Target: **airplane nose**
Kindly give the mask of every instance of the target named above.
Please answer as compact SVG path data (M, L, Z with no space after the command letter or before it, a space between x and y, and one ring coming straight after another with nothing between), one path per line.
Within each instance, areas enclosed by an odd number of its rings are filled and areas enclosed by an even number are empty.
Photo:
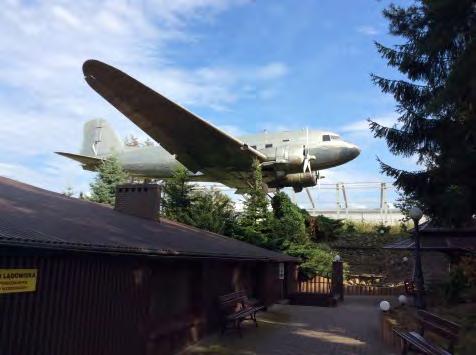
M355 159L358 155L359 156L361 151L359 147L355 145L352 145L352 146L345 149L348 161Z

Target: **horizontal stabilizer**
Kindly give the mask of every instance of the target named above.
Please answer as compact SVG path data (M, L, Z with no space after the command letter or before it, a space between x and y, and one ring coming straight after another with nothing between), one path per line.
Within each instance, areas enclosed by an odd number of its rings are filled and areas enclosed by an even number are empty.
M76 154L63 152L55 152L55 153L65 157L69 158L78 162L88 167L89 168L94 168L99 166L103 160L103 159L100 158L83 155Z

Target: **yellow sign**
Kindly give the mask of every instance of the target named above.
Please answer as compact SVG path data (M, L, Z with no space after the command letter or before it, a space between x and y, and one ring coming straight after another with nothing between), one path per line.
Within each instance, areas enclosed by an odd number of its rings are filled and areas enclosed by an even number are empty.
M9 293L32 292L36 291L37 273L38 269L0 269L0 294Z

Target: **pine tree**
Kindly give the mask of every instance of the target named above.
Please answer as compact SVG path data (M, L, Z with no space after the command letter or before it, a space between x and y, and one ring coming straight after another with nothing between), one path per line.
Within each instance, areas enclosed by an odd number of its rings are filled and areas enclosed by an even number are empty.
M268 197L263 187L264 186L263 181L261 168L258 161L254 160L252 168L253 169L252 178L248 181L249 185L245 195L244 210L241 218L242 224L256 228L264 227L268 224L270 217Z
M186 169L180 166L173 174L173 177L165 181L162 186L164 193L164 197L162 203L162 212L167 218L188 224L193 224L190 214L190 209L192 202L192 194L194 186L190 182L190 178Z
M75 192L74 191L72 187L71 186L67 186L65 190L65 191L62 192L62 196L63 195L67 197L73 197Z
M269 244L272 244L273 249L277 249L282 250L287 248L292 243L306 243L309 239L306 231L305 220L304 216L299 208L296 204L292 203L288 195L283 192L278 192L273 197L271 203L273 210L274 217L272 234L269 239Z
M193 225L198 228L225 235L230 236L234 235L234 227L236 216L233 201L226 195L218 191L203 190L205 191L193 192L192 202L190 210L190 215Z
M253 164L250 178L247 182L249 186L244 196L244 209L237 221L236 230L236 234L238 238L247 242L264 247L268 247L269 240L273 222L272 215L268 209L269 205L268 199L264 188L261 167L258 161L254 161Z
M90 199L91 201L113 205L115 200L115 189L117 185L126 182L128 178L128 174L124 171L117 158L113 156L101 163L93 183L90 184L91 191L91 195Z
M476 47L475 36L476 8L473 0L420 0L406 8L391 5L382 13L389 22L390 33L403 39L403 43L390 48L376 42L377 50L387 62L406 76L408 80L392 80L372 74L372 80L383 92L392 94L397 102L398 124L392 127L384 127L370 120L370 127L375 137L384 138L392 153L406 157L416 156L423 169L415 172L405 171L388 165L379 160L382 171L396 179L395 185L402 191L404 199L418 203L427 215L442 224L453 226L468 222L476 212L476 118L475 114L476 96Z

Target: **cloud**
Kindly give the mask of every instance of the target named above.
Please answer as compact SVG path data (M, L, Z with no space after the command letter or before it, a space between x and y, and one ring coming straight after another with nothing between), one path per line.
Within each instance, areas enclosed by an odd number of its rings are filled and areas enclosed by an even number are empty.
M362 119L346 125L340 127L340 130L344 132L355 132L370 131L369 123L366 119ZM372 116L370 119L384 126L390 127L397 123L397 115L394 113L385 114L374 118Z
M274 81L288 72L286 64L273 60L256 65L237 67L185 67L174 64L167 55L174 44L197 40L195 34L190 32L190 25L210 21L232 7L247 4L246 0L146 0L140 1L114 0L52 1L25 2L10 0L2 4L0 16L0 128L2 165L0 173L60 192L69 180L84 188L91 176L81 170L78 164L54 155L54 151L77 151L81 141L82 126L85 121L94 117L106 118L118 131L121 137L131 133L145 139L144 134L87 86L82 77L81 66L86 59L95 58L111 64L135 77L147 85L186 106L211 108L217 110L227 110L238 101L250 97L245 87L253 87L256 93L270 92Z
M287 74L288 70L287 66L283 63L278 62L274 62L266 65L256 70L256 76L261 79L267 80L280 78L281 77Z
M380 33L374 26L368 25L363 25L356 28L357 32L368 36L374 36L379 34Z

